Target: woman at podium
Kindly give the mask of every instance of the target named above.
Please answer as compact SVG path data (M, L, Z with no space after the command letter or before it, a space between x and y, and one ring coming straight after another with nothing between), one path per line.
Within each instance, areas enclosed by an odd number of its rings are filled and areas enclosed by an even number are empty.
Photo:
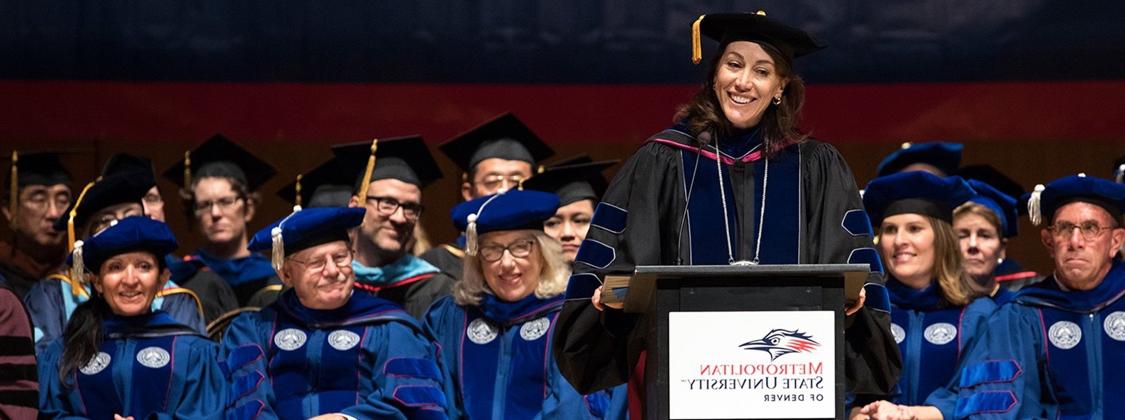
M452 295L436 301L425 316L424 328L438 343L446 376L445 391L451 418L585 419L612 418L619 413L609 412L610 398L604 391L581 396L561 375L550 351L550 344L562 303L568 269L559 242L543 232L543 222L555 214L560 200L556 195L537 191L514 190L479 198L458 205L451 211L457 228L467 233L463 277L454 287Z
M641 401L643 363L648 319L600 305L597 292L606 274L631 274L636 265L694 265L867 263L873 270L864 305L862 301L849 308L845 338L847 390L861 402L890 397L901 363L890 331L886 293L881 284L881 264L872 243L871 229L851 171L835 147L811 139L795 127L804 101L804 83L794 71L793 60L824 48L812 36L759 13L702 15L692 26L694 62L701 61L700 35L720 42L702 88L676 113L674 125L648 138L619 171L596 208L587 237L579 251L555 334L554 350L563 373L580 392L588 392L630 382L631 401ZM638 416L641 405L631 404L631 414Z
M961 353L979 336L978 329L997 306L987 297L994 289L975 282L964 267L959 241L952 224L954 207L975 197L977 193L960 177L940 177L924 172L907 172L876 178L865 189L864 202L874 226L878 226L878 246L888 274L887 286L891 299L892 332L902 354L904 367L892 400L898 407L879 407L887 402L881 401L862 408L861 413L872 414L898 410L909 414L906 418L942 418L933 406L947 406L946 412L954 412L955 396L943 397L932 392L946 385L958 369Z

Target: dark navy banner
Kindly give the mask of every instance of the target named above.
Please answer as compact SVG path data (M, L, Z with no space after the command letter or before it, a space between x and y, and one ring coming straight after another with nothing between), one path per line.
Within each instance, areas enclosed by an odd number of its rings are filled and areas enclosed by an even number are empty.
M831 48L802 61L801 72L812 83L948 82L1026 80L1100 80L1125 78L1125 2L1002 1L998 0L845 1L551 0L400 1L196 0L173 1L41 0L5 0L0 7L0 79L27 79L265 82L570 83L601 84L696 83L699 71L690 65L689 26L698 15L709 12L766 10L771 16L811 31Z

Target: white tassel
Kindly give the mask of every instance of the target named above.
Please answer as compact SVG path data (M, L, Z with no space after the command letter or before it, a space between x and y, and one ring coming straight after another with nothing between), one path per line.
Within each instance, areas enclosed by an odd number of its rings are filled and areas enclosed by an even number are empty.
M1125 164L1121 164L1117 169L1115 178L1117 183L1125 183Z
M282 270L282 266L284 261L284 244L282 234L282 230L280 226L271 229L272 248L271 251L271 262L275 270L280 274Z
M467 218L468 223L466 229L466 254L472 256L476 256L479 248L477 230L476 221L478 217L476 213L472 213Z
M1045 188L1044 184L1037 184L1032 192L1028 201L1028 212L1030 221L1037 226L1042 223L1041 204L1041 195Z
M83 248L84 242L80 240L74 242L74 248L72 251L72 262L70 272L71 281L72 280L82 285L83 282L83 277L85 270L83 255ZM76 289L74 293L78 293Z
M1083 178L1087 177L1087 175L1083 172L1081 172L1077 174L1078 177Z

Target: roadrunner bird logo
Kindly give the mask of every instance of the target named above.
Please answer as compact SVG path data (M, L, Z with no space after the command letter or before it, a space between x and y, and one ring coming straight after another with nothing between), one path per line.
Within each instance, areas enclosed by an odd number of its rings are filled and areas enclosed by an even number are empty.
M772 361L783 355L791 353L803 352L807 353L817 348L820 344L809 335L796 330L774 329L765 335L762 339L754 340L739 345L739 347L748 350L757 350L769 353Z

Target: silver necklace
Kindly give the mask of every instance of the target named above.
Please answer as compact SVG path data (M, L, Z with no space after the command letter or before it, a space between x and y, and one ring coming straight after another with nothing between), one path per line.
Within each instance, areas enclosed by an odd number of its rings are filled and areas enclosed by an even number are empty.
M737 266L758 265L760 252L766 202L766 194L768 183L769 160L766 157L764 169L761 206L758 224L758 229L755 247L755 252L753 260L749 261L742 260L736 261L733 257L732 243L729 228L728 213L725 195L725 190L721 165L721 153L716 142L713 146L716 154L716 166L722 205L725 236L728 255L728 264Z

